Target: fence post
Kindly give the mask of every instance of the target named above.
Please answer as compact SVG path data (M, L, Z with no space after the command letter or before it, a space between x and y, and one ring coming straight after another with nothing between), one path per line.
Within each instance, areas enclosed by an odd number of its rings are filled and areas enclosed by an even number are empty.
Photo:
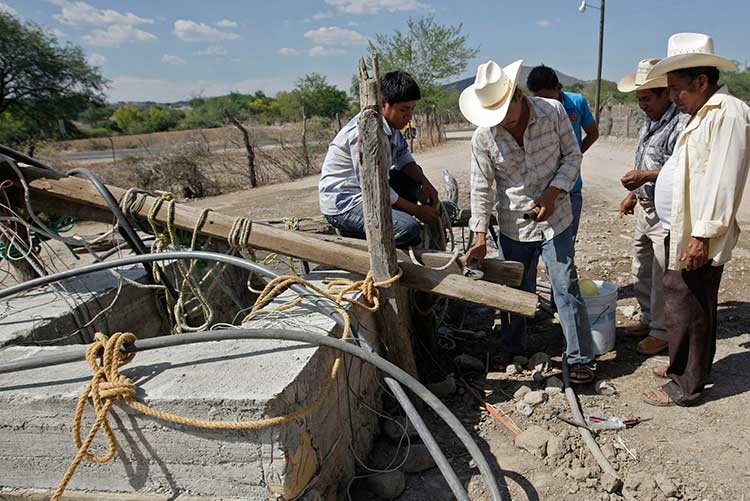
M389 145L384 133L380 106L378 55L374 50L372 56L374 76L369 78L364 58L359 60L360 94L361 113L358 124L359 138L360 172L366 235L370 254L370 268L375 281L384 281L398 274L399 270L395 248L388 176L389 166L386 162L386 149ZM397 282L381 289L380 328L388 359L413 376L417 375L409 330L409 307L405 290Z

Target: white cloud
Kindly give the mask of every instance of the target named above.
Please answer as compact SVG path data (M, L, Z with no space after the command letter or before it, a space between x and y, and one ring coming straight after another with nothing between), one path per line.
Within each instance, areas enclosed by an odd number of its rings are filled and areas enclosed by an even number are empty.
M130 25L111 25L106 30L98 29L87 35L82 36L81 39L86 43L93 46L110 47L119 47L121 44L129 42L147 42L157 40L156 36L148 32L141 30Z
M540 28L548 28L552 26L552 22L550 20L546 19L541 19L536 21L536 26Z
M231 40L238 39L239 35L235 33L221 31L206 24L182 19L178 19L174 24L174 33L182 40L188 42L195 42L204 41L213 42L225 40Z
M347 53L343 49L318 46L311 48L308 52L310 56L315 57L320 57L341 55Z
M294 48L290 48L284 47L284 48L279 48L278 53L283 56L297 56L302 54L303 52L302 50Z
M186 61L182 58L175 55L165 54L161 56L161 61L168 64L175 65L182 65L186 63Z
M334 16L336 14L335 13L331 11L327 11L325 12L321 12L317 13L312 16L312 20L320 20L329 18Z
M227 50L221 46L210 46L205 49L201 50L195 52L196 55L217 56L223 56L227 54Z
M223 28L236 28L238 27L238 23L234 21L227 19L223 19L215 23L216 26Z
M43 27L43 31L48 34L56 37L57 38L67 38L67 36L64 32L57 28Z
M226 82L200 80L187 82L183 80L170 80L154 78L145 78L133 76L115 76L112 80L109 89L109 100L113 102L122 101L143 101L172 102L186 99L199 95L207 97L225 95L234 91L242 93L253 93L260 89L269 95L274 95L280 90L293 88L295 84L294 79L276 79L272 78ZM341 84L345 85L347 80L343 78Z
M12 15L12 16L16 16L18 15L16 10L12 7L2 2L0 2L0 12L1 12Z
M415 0L325 0L327 4L335 7L338 12L349 14L376 14L382 11L392 12L405 11L421 11L430 12L434 9L428 4Z
M96 53L92 53L87 56L88 63L94 66L98 67L102 66L108 62L108 58L102 54Z
M82 1L77 1L73 2L66 0L50 0L50 3L61 7L61 12L52 16L60 23L70 25L88 25L97 26L120 25L153 24L154 20L149 18L142 18L130 12L123 14L117 11L110 9L98 9Z
M361 34L355 31L337 27L322 27L318 29L309 31L304 34L304 37L309 39L319 45L339 45L362 44L366 44L366 38Z

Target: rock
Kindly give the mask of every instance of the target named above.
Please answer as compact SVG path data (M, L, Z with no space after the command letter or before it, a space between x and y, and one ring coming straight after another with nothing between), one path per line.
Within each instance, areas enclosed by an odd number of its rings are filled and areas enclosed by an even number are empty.
M537 352L531 356L529 360L527 365L528 369L532 371L536 370L542 372L548 369L550 361L549 355L543 352Z
M595 478L587 478L585 481L586 487L592 489L596 487L598 483L598 480Z
M478 359L470 355L466 354L462 354L454 358L454 363L458 366L464 369L471 371L480 372L484 373L485 369L485 364Z
M546 430L538 426L531 426L515 438L514 442L517 447L525 450L535 456L543 459L547 454L547 445L550 439L554 436Z
M562 394L562 390L560 388L552 387L546 387L544 391L551 397Z
M557 460L563 457L568 450L567 443L562 439L558 436L554 436L548 441L547 448L547 454L551 459Z
M406 473L418 473L432 468L435 466L435 462L426 446L422 444L417 444L411 446L407 457L403 466L403 471Z
M623 497L627 500L651 499L655 495L656 483L653 477L647 473L643 472L639 472L631 475L626 478L622 488Z
M545 379L545 378L542 372L535 369L532 373L532 378L535 383L540 384L540 385L544 383Z
M621 479L615 477L608 473L604 473L600 480L601 486L604 491L608 493L619 493L623 487L623 483Z
M583 481L590 477L590 469L582 467L577 467L579 468L574 468L568 471L568 476L574 479L579 481Z
M533 413L533 407L524 401L522 400L517 402L516 403L515 408L518 413L526 417L530 417Z
M406 487L406 481L404 473L399 470L381 473L365 479L365 486L374 494L385 499L394 499L402 494Z
M609 381L605 380L598 380L595 384L595 390L597 394L607 396L615 395L617 392L615 388Z
M528 386L524 385L523 385L515 391L513 396L514 400L522 400L526 394L532 391Z
M578 492L579 490L579 488L578 484L573 483L569 488L569 493L574 494Z
M449 374L445 380L439 382L428 384L427 387L433 394L440 398L445 397L452 395L456 392L457 385L453 374Z
M544 391L532 391L525 394L523 398L524 402L532 406L532 407L541 404L547 400L548 396Z
M655 475L654 479L658 487L667 498L673 497L677 496L678 492L677 488L673 481L661 473Z
M518 365L514 364L509 364L506 368L505 374L510 376L511 375L516 375L522 372L522 368Z
M616 452L614 448L611 443L607 443L601 446L601 450L605 457L610 460L614 459L616 455Z
M629 319L633 319L637 316L638 310L635 306L627 306L622 308L622 312L623 316Z
M515 356L512 361L514 365L515 364L521 367L526 367L528 364L529 360L527 357L521 356Z
M564 388L564 382L554 375L546 380L546 385L545 389L559 389L561 392Z
M486 374L485 379L493 381L506 380L506 374L503 372L490 372Z

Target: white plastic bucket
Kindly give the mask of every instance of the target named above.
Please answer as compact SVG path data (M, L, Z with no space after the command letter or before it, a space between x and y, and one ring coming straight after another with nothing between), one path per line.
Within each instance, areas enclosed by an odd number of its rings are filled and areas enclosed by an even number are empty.
M582 296L582 298L585 304L590 323L593 343L594 354L598 355L606 353L612 350L615 346L616 328L616 313L617 287L614 283L598 280L593 280L599 291L599 296L593 297Z

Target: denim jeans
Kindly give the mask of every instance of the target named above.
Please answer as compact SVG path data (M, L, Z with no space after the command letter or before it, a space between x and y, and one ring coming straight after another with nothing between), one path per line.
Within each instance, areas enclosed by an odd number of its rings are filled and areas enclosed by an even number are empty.
M421 228L416 219L406 212L395 209L393 208L392 213L395 245L400 248L406 248L410 246L418 246L421 241ZM338 230L341 236L362 239L366 238L364 223L363 205L359 204L345 213L334 215L326 215L325 218L332 226Z
M570 195L571 205L573 217L573 221L571 225L573 245L575 246L576 241L579 228L583 202L582 196L582 192L578 191L579 192L571 192Z
M572 229L570 227L550 240L527 242L515 241L502 234L499 235L499 246L504 259L521 262L524 266L524 277L520 289L530 292L536 292L536 269L540 255L546 266L550 279L565 340L565 353L569 364L588 363L593 359L593 350L590 325L580 292L577 273L574 263ZM518 315L502 313L501 345L504 350L513 353L527 353L526 319Z

